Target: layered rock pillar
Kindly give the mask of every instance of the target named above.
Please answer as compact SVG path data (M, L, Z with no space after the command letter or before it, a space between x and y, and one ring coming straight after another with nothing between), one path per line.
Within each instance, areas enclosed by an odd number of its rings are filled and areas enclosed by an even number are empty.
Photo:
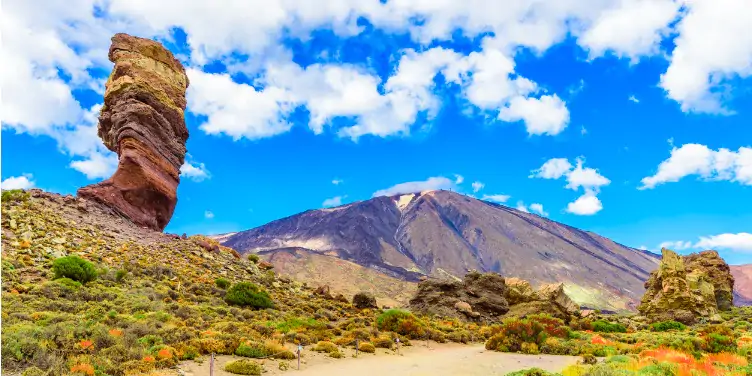
M108 57L115 65L106 85L103 107L99 117L98 134L108 148L118 154L119 160L117 169L113 176L101 182L80 188L77 192L79 196L105 204L139 225L161 231L167 226L173 214L177 201L180 168L184 162L188 132L184 118L186 104L185 93L189 83L183 66L172 54L158 42L120 33L113 36Z

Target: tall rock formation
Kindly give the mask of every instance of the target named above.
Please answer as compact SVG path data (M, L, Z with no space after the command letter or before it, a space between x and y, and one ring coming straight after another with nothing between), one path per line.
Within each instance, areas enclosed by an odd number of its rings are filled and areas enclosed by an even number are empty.
M99 119L98 134L108 148L118 154L119 160L117 171L107 180L78 189L79 196L105 204L139 225L162 231L170 220L177 202L177 187L179 183L179 170L184 162L188 133L183 115L186 107L185 92L188 86L188 79L180 62L162 45L154 41L119 33L113 37L108 56L115 66L106 84L104 103Z
M715 251L706 251L682 257L670 250L663 248L662 253L663 257L658 270L654 271L645 284L646 292L638 309L641 313L653 321L675 320L688 324L695 322L700 317L716 319L718 311L729 310L732 305L734 280L729 267Z

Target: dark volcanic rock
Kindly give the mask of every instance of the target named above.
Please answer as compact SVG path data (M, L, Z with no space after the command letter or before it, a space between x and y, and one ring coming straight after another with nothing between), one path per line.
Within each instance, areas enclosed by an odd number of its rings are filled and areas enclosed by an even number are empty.
M424 314L452 317L476 321L494 322L506 317L524 317L531 314L545 313L568 321L572 315L576 314L579 310L566 295L561 284L547 285L536 291L519 288L527 282L513 279L512 287L508 286L503 277L495 273L481 273L474 271L467 274L462 282L445 280L429 280L419 283L416 295L410 302L411 310ZM510 299L516 302L514 306L509 304Z
M156 230L162 231L171 219L177 200L177 187L179 183L179 171L186 153L185 144L189 134L183 117L186 105L185 92L189 83L184 68L170 52L157 42L120 33L113 37L109 52L109 58L115 66L106 84L104 103L99 119L98 134L108 148L118 154L119 160L117 171L112 177L102 182L78 189L78 196L105 204L137 224Z

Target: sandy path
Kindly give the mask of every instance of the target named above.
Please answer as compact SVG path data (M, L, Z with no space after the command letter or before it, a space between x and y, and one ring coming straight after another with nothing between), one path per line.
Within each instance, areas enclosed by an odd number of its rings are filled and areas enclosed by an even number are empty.
M308 353L298 372L295 361L289 361L290 371L278 371L278 361L265 361L264 366L267 371L263 375L279 375L283 374L307 376L366 375L406 375L413 376L432 375L466 375L470 376L491 375L504 375L509 372L527 368L536 367L555 372L559 372L569 365L576 363L579 357L544 355L530 355L503 353L488 351L481 345L432 344L430 349L423 346L414 346L405 348L401 356L389 351L380 349L376 354L362 354L357 358L349 356L344 359L335 360L319 354ZM208 361L200 365L193 363L186 363L180 366L186 376L208 376ZM214 375L218 376L231 375L222 370L223 365L236 357L217 357Z

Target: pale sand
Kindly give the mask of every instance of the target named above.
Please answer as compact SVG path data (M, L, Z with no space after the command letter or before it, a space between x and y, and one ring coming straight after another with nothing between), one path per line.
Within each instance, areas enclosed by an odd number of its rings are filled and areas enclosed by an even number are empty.
M304 349L299 372L296 360L286 361L291 368L287 371L278 370L279 360L264 360L265 375L280 375L285 374L307 376L366 375L408 375L413 376L432 375L466 375L470 376L491 375L503 375L518 370L535 367L554 372L559 372L578 361L580 357L545 355L529 355L493 352L485 350L482 344L467 345L431 343L428 349L424 343L402 348L402 355L397 355L394 351L378 349L376 354L360 353L358 358L351 357L355 352L351 349L342 349L347 358L336 359ZM209 376L209 358L201 364L190 362L181 363L180 368L186 376ZM225 363L240 358L231 356L220 356L215 359L214 376L226 376L233 375L222 370Z

